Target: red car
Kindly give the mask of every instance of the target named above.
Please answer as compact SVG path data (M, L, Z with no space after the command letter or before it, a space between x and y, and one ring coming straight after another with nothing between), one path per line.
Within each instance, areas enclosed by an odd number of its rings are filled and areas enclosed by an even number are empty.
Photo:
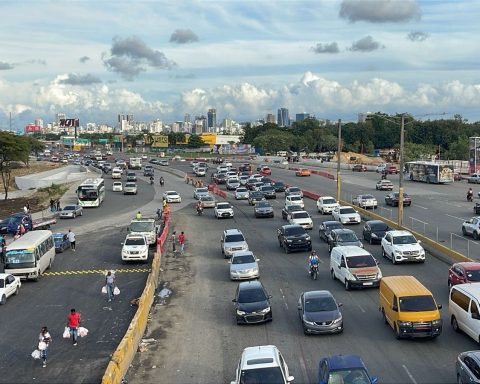
M397 174L399 173L398 168L394 165L388 165L385 169L388 174Z
M268 167L264 167L260 170L260 174L263 176L268 176L272 174L270 173L272 173L270 168Z
M355 171L360 172L365 172L367 171L367 167L365 165L361 164L357 164L352 167L352 171L355 172Z
M480 262L458 262L451 266L448 272L448 283L449 287L457 284L470 283L480 282Z

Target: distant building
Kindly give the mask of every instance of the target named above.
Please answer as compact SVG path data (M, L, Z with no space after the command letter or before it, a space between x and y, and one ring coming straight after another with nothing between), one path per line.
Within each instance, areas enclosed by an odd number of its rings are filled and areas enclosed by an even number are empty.
M368 117L371 113L369 112L363 112L358 114L358 123L364 123L366 122Z
M296 122L300 122L310 118L310 114L305 112L304 113L300 113L296 114L296 118L295 120Z
M276 123L275 116L273 114L269 113L266 117L266 121L267 123L271 123L275 124Z
M207 115L207 132L215 132L217 123L216 122L216 109L209 109Z
M279 108L277 114L277 123L279 127L286 127L290 126L289 110L286 108Z
M197 134L204 133L208 132L207 125L207 121L206 117L202 115L203 116L196 116L195 119L194 123L192 127L192 134Z
M186 113L184 116L184 124L189 125L191 124L191 118L190 114Z
M118 117L118 128L121 133L126 132L133 130L134 126L134 118L133 114L119 114Z

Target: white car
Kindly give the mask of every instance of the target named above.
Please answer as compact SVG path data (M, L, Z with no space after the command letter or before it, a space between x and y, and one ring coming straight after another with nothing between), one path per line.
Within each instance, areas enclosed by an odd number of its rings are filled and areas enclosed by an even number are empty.
M168 166L169 164L168 160L160 160L159 163L160 166Z
M245 175L241 175L239 178L240 184L243 186L245 186L247 182L250 177L251 176Z
M199 168L196 168L195 172L194 172L196 176L201 177L206 175L206 170L207 169L203 168L197 167Z
M214 210L214 214L217 219L224 218L233 218L234 214L232 206L227 202L218 202L215 207Z
M339 204L335 198L330 196L322 196L324 197L319 197L317 201L317 207L318 211L322 214L331 214L334 209L339 206Z
M209 195L209 193L208 188L204 187L200 187L202 188L196 188L194 191L193 195L194 199L199 200L201 196Z
M175 191L167 191L163 193L163 197L167 203L171 203L173 202L180 203L181 201L181 196Z
M248 189L244 187L240 187L236 189L234 193L234 196L236 200L244 200L248 199L249 193Z
M343 224L356 224L361 223L361 218L357 211L352 207L350 206L340 206L335 208L332 212L333 219L342 223Z
M383 163L385 164L379 164L376 168L376 172L378 173L382 173L386 168L387 164Z
M226 186L227 190L236 190L241 185L238 179L236 178L231 178L226 181Z
M230 280L242 280L258 278L260 277L259 272L258 259L254 256L253 252L249 251L234 251L229 261L230 267Z
M409 231L399 230L393 230L391 231L387 231L381 242L382 252L382 256L391 259L392 263L394 264L411 261L423 263L425 262L425 251L418 240Z
M137 194L137 184L134 182L127 182L124 187L123 192L125 195L128 194Z
M122 182L113 182L112 188L113 192L122 192L123 190L123 186Z
M78 216L82 216L83 214L83 207L78 205L68 205L64 207L60 210L59 217L62 218L75 218Z
M123 261L148 261L148 253L149 245L147 239L144 235L136 234L128 234L123 244L121 256Z
M377 200L373 195L369 194L364 194L356 196L352 201L352 204L360 207L366 209L370 208L374 209L377 208L378 204Z
M286 206L291 205L297 205L301 206L302 210L305 207L304 202L302 197L298 195L290 195L285 197L285 204Z
M295 212L291 212L288 216L288 220L289 224L296 224L301 226L305 229L312 229L313 227L313 222L308 212L306 211L293 211Z
M21 284L20 277L5 273L0 273L0 305L6 304L7 298L14 294L18 295Z

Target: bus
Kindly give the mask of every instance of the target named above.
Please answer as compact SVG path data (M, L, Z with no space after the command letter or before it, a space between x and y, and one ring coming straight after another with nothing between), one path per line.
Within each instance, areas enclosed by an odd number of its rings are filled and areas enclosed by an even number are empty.
M84 180L82 184L77 188L78 205L85 207L99 207L103 201L105 197L105 187L103 178L97 178L93 179L88 179Z
M51 267L55 259L55 246L52 232L48 230L37 230L28 232L8 245L5 255L5 273L9 273L18 276L22 279L31 279L38 281L43 272Z
M406 162L406 178L412 181L419 181L429 183L443 184L448 183L453 183L454 179L454 169L453 165L443 164L438 164L433 162L419 161Z

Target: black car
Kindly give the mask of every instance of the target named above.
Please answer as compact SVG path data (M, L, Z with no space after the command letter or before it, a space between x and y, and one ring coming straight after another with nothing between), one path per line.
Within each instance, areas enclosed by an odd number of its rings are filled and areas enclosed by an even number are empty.
M311 237L307 233L305 229L299 225L293 224L295 225L285 225L281 227L277 230L277 234L280 247L284 249L286 254L292 251L300 251L304 250L311 251L312 249Z
M298 304L299 316L303 326L304 334L318 334L339 333L343 331L343 318L339 308L342 304L337 302L329 291L324 290L320 291L316 291L304 292L300 297Z
M336 229L342 229L345 227L340 222L336 221L323 221L319 226L319 235L322 240L328 243L329 241L329 235L331 230Z
M249 191L248 201L249 205L255 205L256 203L257 202L266 200L264 195L262 192L258 191Z
M282 217L285 221L286 220L288 219L288 215L292 212L299 211L304 211L304 207L303 209L300 205L286 205L282 210Z
M363 239L371 244L376 243L380 243L382 238L384 237L386 232L391 230L391 228L381 220L372 220L366 222L363 231Z
M267 293L261 282L257 280L242 282L238 285L234 299L232 300L235 304L236 320L237 324L247 324L262 323L272 321L272 312L270 300L271 296L267 294Z
M276 192L285 192L286 187L284 183L281 181L275 181L273 185Z
M262 192L266 199L276 199L276 193L274 187L270 185L264 185L260 187L260 191Z
M358 246L363 248L363 244L358 238L356 234L353 230L343 228L341 229L332 229L328 235L329 253L334 247L339 246Z
M392 192L385 196L385 201L386 205L397 206L398 206L399 202L399 193L397 192ZM403 193L403 205L406 206L410 206L412 202L411 198L407 193Z
M214 179L216 183L217 184L226 184L227 176L225 173L219 173L221 174L216 174L216 177L215 175Z
M262 177L260 181L264 184L267 185L272 185L274 184L273 180L269 179L271 178L266 177Z

